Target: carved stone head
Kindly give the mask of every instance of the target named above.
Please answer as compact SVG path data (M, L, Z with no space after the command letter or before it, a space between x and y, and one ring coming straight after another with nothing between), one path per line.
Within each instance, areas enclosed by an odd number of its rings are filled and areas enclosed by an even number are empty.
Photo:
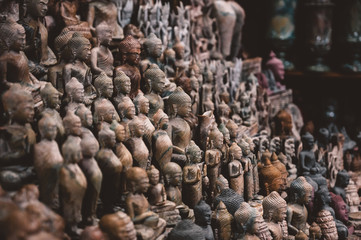
M80 104L78 108L76 109L75 114L80 118L82 126L87 128L92 126L93 122L93 118L91 110L84 105L85 104Z
M109 123L110 123L114 120L116 115L115 116L116 111L113 105L109 100L105 99L101 99L94 107L94 123L99 123L103 121Z
M175 91L169 96L168 102L171 108L171 110L172 114L176 114L181 117L187 117L191 111L191 99L189 95L185 93L183 89L181 87L177 87Z
M129 169L128 169L126 173L127 187L128 190L133 193L146 193L149 187L149 181L148 176L145 170L139 167L133 167Z
M7 23L2 23L0 27L2 41L0 43L0 47L4 50L12 50L17 52L22 51L24 50L26 43L26 35L24 27L17 23L9 22ZM21 81L21 79L18 80Z
M271 159L271 154L267 151L262 154L262 158L261 160L264 165L263 166L260 170L259 175L260 181L262 186L261 186L265 193L275 191L279 191L279 190L282 186L284 183L282 177L281 172L271 164L270 157Z
M138 65L140 60L141 46L138 40L133 37L134 36L128 35L121 42L119 46L120 53L122 54L121 59L123 64L127 63L130 65Z
M128 240L136 240L136 232L133 223L128 215L120 211L117 212L112 214L109 214L105 215L100 219L99 223L99 227L105 235L106 236L110 239L119 240L127 239Z
M110 128L105 126L99 131L98 136L99 143L102 149L103 148L112 148L114 147L116 143L116 139L115 132L109 129Z
M158 110L153 116L153 123L156 129L161 129L166 130L168 127L169 120L168 116L162 109L158 109Z
M64 163L67 164L74 164L79 163L79 161L83 158L80 143L80 138L68 137L68 138L64 143L62 146L62 154L64 158Z
M243 155L242 150L238 145L238 144L234 142L230 147L229 150L230 157L231 155L233 159L236 160L240 161L241 160Z
M60 108L61 101L60 100L61 93L55 88L53 86L51 83L46 83L43 89L41 89L40 93L43 101L46 108L50 108L52 109L59 110Z
M113 83L112 79L108 77L105 73L106 72L102 72L94 81L94 86L96 89L98 93L98 96L101 97L108 98L108 99L112 97L113 93Z
M56 138L57 132L57 126L55 120L50 116L46 114L39 120L38 125L39 131L42 139L53 140Z
M102 22L96 26L96 34L98 41L98 43L102 45L109 46L109 45L112 40L113 31L110 25L109 26L105 21Z
M255 232L252 232L253 226L254 223L257 216L257 211L256 209L251 207L247 202L242 202L237 210L234 215L234 218L236 222L244 231L245 232L253 234L255 234Z
M265 197L262 203L263 207L263 216L265 220L271 221L276 223L281 222L286 219L287 207L287 203L276 191L272 191L269 195Z
M3 94L2 98L3 106L5 111L8 115L10 122L15 122L24 125L22 124L33 122L34 114L34 102L32 97L30 93L22 88L20 85L14 85L8 90Z
M83 36L81 33L75 32L72 37L68 42L68 46L71 51L73 58L73 60L87 61L90 58L91 54L91 45L88 39L84 37Z
M224 139L223 135L216 127L212 129L209 134L209 141L211 141L214 148L219 149L221 149L223 145Z
M151 33L146 39L143 44L144 50L145 50L147 55L155 58L159 58L161 56L162 52L162 41L153 33Z
M81 121L79 117L74 114L74 112L70 111L68 111L66 115L63 119L63 123L66 135L70 135L81 136L82 134L81 125Z
M128 119L132 119L134 118L136 114L135 112L135 108L134 104L129 97L125 97L121 100L123 101L119 103L118 107L118 111L122 119L126 118Z
M202 226L206 226L211 224L211 216L212 212L210 207L205 201L201 200L194 208L195 222L197 225Z
M30 16L35 19L42 17L46 17L45 16L48 10L48 0L28 0L27 2L26 0L26 5L27 15Z
M191 140L188 146L185 151L185 153L187 157L191 163L198 163L202 161L203 155L203 151L197 146L193 140Z
M303 176L301 176L291 182L290 189L291 196L290 196L293 201L293 202L301 204L308 204L312 199L312 187L306 180Z
M158 94L159 94L163 93L165 86L166 81L164 72L161 70L159 68L157 64L152 64L146 71L144 74L145 79L149 81L150 82L152 91Z
M136 98L135 98L133 102L137 110L138 115L140 113L146 115L148 115L150 107L149 106L149 101L142 93L138 94Z
M166 163L162 171L165 179L165 184L167 185L176 186L180 186L182 183L182 179L183 173L181 168L177 163L171 162L167 162L169 163Z
M84 86L74 77L72 77L70 81L65 85L65 91L70 99L71 102L83 103L84 101Z
M229 120L226 124L226 126L229 131L229 132L231 139L233 139L237 138L238 134L238 127L236 123L232 120Z
M117 70L115 74L114 82L114 86L117 92L117 93L121 93L125 95L129 94L131 90L131 83L130 79L123 71L119 70Z
M153 166L155 165L151 165L150 169L147 170L147 174L149 179L149 181L151 185L155 185L159 183L159 171L158 169Z

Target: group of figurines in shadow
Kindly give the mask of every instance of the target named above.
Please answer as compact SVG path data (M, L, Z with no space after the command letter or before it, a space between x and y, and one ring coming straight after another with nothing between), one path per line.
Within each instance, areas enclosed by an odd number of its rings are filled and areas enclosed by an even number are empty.
M350 171L358 172L360 155L357 150L343 152L345 138L331 127L321 129L316 142L309 127L300 135L303 122L299 109L292 102L292 95L277 80L282 80L284 74L282 62L272 53L262 68L261 59L237 59L240 43L240 36L245 14L242 8L234 2L214 1L209 5L196 2L191 6L179 5L177 14L159 2L139 5L138 26L130 24L134 6L132 1L68 1L29 0L20 4L14 1L2 1L0 70L1 86L0 169L0 239L7 239L224 239L345 239L353 234L354 228L348 218L348 210L359 212L358 186L344 169L344 157ZM219 33L211 29L226 22L235 28ZM61 27L59 34L50 41L50 31ZM85 20L78 16L84 9L88 10ZM235 17L228 20L226 12L232 12ZM271 105L269 96L279 96ZM53 15L47 15L48 6ZM53 45L55 54L48 45Z

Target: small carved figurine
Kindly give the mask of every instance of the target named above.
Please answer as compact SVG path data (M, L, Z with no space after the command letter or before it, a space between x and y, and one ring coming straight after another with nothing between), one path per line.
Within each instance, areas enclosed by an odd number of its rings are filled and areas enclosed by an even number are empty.
M271 159L271 154L267 151L262 154L262 161L263 165L260 169L260 173L259 174L261 190L263 194L262 195L266 196L272 192L274 191L278 192L280 189L283 183L283 181L281 177L281 172L271 164L270 157Z
M262 203L263 207L263 216L267 223L273 239L277 240L288 239L287 221L286 223L287 203L276 191L272 191L269 195L265 197Z
M311 199L312 195L312 186L307 182L305 178L301 176L292 182L290 188L290 200L288 204L288 211L287 216L288 228L289 234L295 236L301 229L306 235L309 231L307 222L308 212L305 206Z
M226 207L222 201L218 204L218 205L215 211L213 212L212 217L211 223L214 233L215 240L216 239L230 240L231 239L233 234L232 232L233 216L228 212Z
M34 149L34 165L39 181L40 200L49 207L53 209L57 209L59 201L59 197L58 193L59 189L59 176L60 170L63 164L63 158L61 154L57 143L55 140L57 133L57 126L55 120L49 115L44 115L42 119L38 122L38 126L42 139L39 143L35 144Z
M136 231L133 223L128 215L120 211L117 212L112 214L109 214L105 215L100 219L99 223L99 227L103 233L105 238L105 239L124 240L122 239L132 240L136 240Z
M214 237L213 232L211 226L211 216L212 212L210 206L204 201L202 200L198 202L198 204L194 207L195 223L196 224L202 228L204 235L206 240L214 240Z
M133 100L140 91L140 85L141 75L138 67L140 59L141 47L139 42L130 35L128 35L121 41L119 49L121 54L121 65L115 68L115 72L119 71L123 71L130 79L131 83L131 90L128 96Z
M97 202L99 198L103 176L101 171L94 157L99 149L99 145L96 139L92 135L88 134L83 134L82 139L80 144L82 151L83 157L80 162L79 165L83 172L87 180L87 189L84 197L82 211L83 221L85 224L89 224L94 225L96 222L96 216Z
M359 211L360 200L357 190L358 192L358 189L355 183L351 180L350 181L348 185L345 190L346 190L346 202L347 204L350 208L350 213Z
M148 35L143 44L143 47L146 58L140 62L142 74L143 73L153 64L159 65L158 66L158 67L163 69L163 67L159 59L161 57L162 53L162 47L163 47L161 39L160 39L153 33L152 33Z
M150 92L145 95L145 96L149 101L149 116L152 117L158 109L160 109L164 110L164 103L162 98L161 95L163 93L165 86L165 75L163 71L159 69L159 68L156 64L152 64L145 72L144 74L144 78L150 85Z
M156 130L153 132L152 139L152 146L153 162L155 161L162 170L166 164L171 161L173 150L173 144L166 131L168 127L169 120L168 115L164 113L162 109L159 109L153 116L153 120L152 120Z
M143 239L154 239L161 235L165 228L166 224L165 220L161 218L156 214L150 210L149 203L143 194L148 191L149 184L149 180L146 172L144 169L137 167L131 167L126 173L128 195L126 197L126 212L130 217L134 224L137 232L137 236L141 237Z
M134 100L134 105L136 106L137 110L138 116L144 123L144 130L145 130L143 138L147 146L150 151L152 150L152 135L155 130L155 128L152 123L148 117L148 114L150 110L149 104L149 100L142 94L138 94L138 95Z
M109 48L110 43L112 39L112 34L113 30L109 25L104 22L96 27L97 40L99 45L91 50L91 67L94 77L97 77L101 72L105 72L108 77L112 77L114 68L113 66L114 60L112 53Z
M36 136L30 124L33 120L34 116L34 102L31 94L17 85L13 86L2 95L3 108L8 117L8 124L0 128L0 183L2 188L6 190L16 190L26 183L29 183L34 177L33 167L31 165L31 153L33 146L36 142Z
M79 137L69 136L62 146L62 152L64 159L64 165L60 171L60 179L59 183L60 189L60 195L62 210L63 215L66 222L66 228L68 232L72 235L80 235L80 229L76 226L82 219L81 213L82 205L83 198L85 194L87 186L87 182L85 177L82 171L78 165L79 162L82 158L82 153L81 149L80 144L81 139Z
M322 232L322 238L326 240L337 240L338 238L338 236L335 222L333 217L329 211L325 210L321 210L318 214L317 219L318 220L316 220L320 227Z
M249 205L248 203L244 202L242 202L239 206L238 210L235 212L234 217L237 227L243 235L241 235L241 239L252 240L256 240L261 239L256 236L256 235L258 228L257 226L254 226L257 215L257 210Z
M65 111L72 111L74 112L79 106L85 102L84 91L84 87L74 76L65 86L65 91L67 95L68 99L69 102L68 103L66 107L65 105Z
M95 157L98 163L103 175L103 179L102 183L100 196L104 205L104 212L112 212L115 203L119 193L121 184L121 174L123 166L119 159L112 150L115 146L116 142L115 135L114 131L111 131L108 126L104 126L98 134L98 140L100 145L100 149L97 153Z
M228 165L229 178L230 184L230 188L234 190L236 192L243 197L244 195L244 173L242 163L241 163L243 155L242 150L237 144L238 143L232 143L231 147L229 149L229 153L231 160ZM248 166L244 166L247 167L248 169Z
M143 138L145 130L144 127L144 122L138 117L134 117L134 119L129 122L129 124L130 138L126 141L126 145L133 157L134 163L138 166L144 169L145 169L150 165L149 156L149 151L142 138Z
M129 94L131 90L131 85L130 78L122 71L119 70L115 72L114 82L115 94L115 95L113 98L114 105L117 106L121 103L123 98L125 97L129 97Z

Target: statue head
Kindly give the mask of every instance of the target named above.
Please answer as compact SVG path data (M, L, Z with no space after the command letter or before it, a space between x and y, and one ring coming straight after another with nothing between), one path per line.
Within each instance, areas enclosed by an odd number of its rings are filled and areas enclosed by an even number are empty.
M342 188L346 188L348 185L350 181L350 176L347 171L343 169L344 170L339 171L337 174L335 186Z
M111 130L110 129L109 127L105 126L99 131L98 136L98 140L101 148L112 148L114 147L116 143L116 139L115 132Z
M321 208L330 204L331 202L331 197L330 193L326 187L321 187L315 194L315 203L316 207L320 207Z
M135 108L134 104L130 98L128 97L124 97L120 103L118 105L118 111L122 119L132 119L134 118L136 114L135 112Z
M195 224L192 220L187 219L179 222L173 229L169 234L168 237L169 240L182 240L186 239L193 240L203 240L205 239L204 234L202 228Z
M217 109L217 113L220 117L224 117L229 118L231 112L231 108L222 100L220 104L218 105Z
M220 193L221 193L223 189L227 189L229 188L229 184L227 179L221 174L220 174L216 181L216 185L215 196L216 196Z
M149 181L148 176L145 170L139 167L130 167L132 168L128 169L126 173L127 187L128 190L133 193L146 193L149 187Z
M82 126L88 128L92 126L93 122L93 118L91 110L84 105L85 104L80 104L77 108L75 112L76 115L80 118Z
M8 22L6 23L1 23L0 28L1 33L2 31L2 38L0 42L0 46L1 50L12 50L17 52L22 51L24 50L26 43L26 35L25 30L23 26L17 23L13 22ZM19 81L21 80L20 78Z
M84 101L84 86L74 77L72 77L70 81L65 85L65 91L70 99L71 102L83 103Z
M67 164L74 164L79 163L82 158L83 158L82 154L82 150L80 144L80 138L68 137L68 139L63 143L62 148L62 154L64 159L64 163Z
M95 124L99 123L103 121L109 123L111 123L116 117L116 111L113 105L109 100L105 99L100 99L98 103L94 105L94 122Z
M94 137L89 134L84 134L84 136L82 136L82 139L80 144L82 151L82 153L83 157L87 157L91 158L94 157L99 150L99 145L98 141Z
M229 155L232 156L233 159L236 160L240 161L242 159L243 155L242 150L238 145L237 143L233 142L229 149Z
M116 140L119 142L124 142L126 139L127 138L126 134L126 130L124 125L123 124L119 124L116 120L113 120L111 125L110 128L110 129L114 131L116 136Z
M165 179L165 184L167 185L176 186L180 186L182 183L182 179L183 173L181 168L177 163L171 162L169 162L165 164L162 171Z
M217 127L213 127L210 132L208 138L209 136L209 142L210 140L213 144L213 147L217 149L221 149L223 145L224 139L223 134L219 131Z
M144 123L139 117L135 116L129 123L129 128L131 137L138 137L138 138L143 136L145 132L145 128Z
M96 88L99 97L102 97L110 99L112 97L113 93L113 80L107 76L105 72L101 72L98 77L94 80L94 87Z
M102 231L109 239L116 240L121 240L125 239L130 240L136 240L136 233L133 222L132 222L130 218L127 214L120 211L119 211L112 214L108 214L103 216L100 220L99 223L99 227Z
M110 25L109 25L104 21L102 22L96 26L96 35L98 40L98 44L102 45L109 46L110 42L112 41L113 31Z
M80 136L82 135L81 122L80 118L74 114L75 113L71 111L67 111L67 113L65 117L63 119L63 123L66 135L71 135Z
M159 58L162 54L162 47L163 47L161 39L159 39L154 33L150 33L144 42L143 44L144 50L145 50L147 55L155 58Z
M51 83L46 83L44 87L40 90L40 94L44 103L44 106L47 108L55 109L55 110L59 111L61 102L60 99L61 94L56 88L55 89Z
M347 223L349 219L348 214L348 207L341 196L340 195L336 195L332 193L330 193L331 195L331 202L330 206L335 210L336 219L337 219L343 222L343 223Z
M257 215L257 210L249 205L247 202L242 202L237 210L234 215L234 218L238 226L239 225L243 230L243 232L253 234L257 233L255 232L253 232L253 226L255 222Z
M284 183L281 172L271 164L270 157L271 159L271 155L268 150L262 154L261 162L265 165L260 169L259 176L263 191L267 193L274 191L279 191L283 185Z
M43 114L45 115L39 120L38 124L38 128L42 139L53 140L56 138L57 134L57 126L55 121L52 117L47 114Z
M138 115L140 113L146 115L148 115L150 107L149 106L149 101L142 93L138 94L136 98L135 98L133 102L137 110Z
M141 46L138 40L133 37L134 36L128 35L120 42L119 46L119 50L121 54L122 65L123 64L127 63L130 65L138 65L140 60Z
M306 132L303 136L302 134L301 141L302 139L303 149L306 150L311 150L313 148L314 144L314 137L308 132Z
M176 55L175 51L171 48L167 48L167 50L166 48L163 54L164 54L165 63L168 65L174 65L176 60Z
M185 153L187 157L191 163L198 163L202 161L203 155L203 151L197 146L193 140L192 139L187 147L186 146Z
M175 51L176 55L176 59L184 59L185 50L185 46L183 42L182 42L178 39L177 39L175 44L173 46L173 50Z
M155 185L159 183L159 171L158 169L153 166L155 165L151 165L150 169L147 170L147 174L149 179L149 181L151 185Z
M156 113L153 116L152 122L153 122L155 128L158 129L166 130L168 127L169 120L168 116L162 109L158 109Z
M278 169L281 173L281 177L283 180L283 184L281 188L281 190L285 190L287 186L287 182L288 172L285 165L280 161L279 162L278 157L276 153L274 151L271 156L271 161L273 166Z
M125 95L129 94L131 90L131 83L130 79L124 72L120 70L116 70L114 80L114 86L117 92L117 93L121 93Z
M27 15L28 15L35 19L42 17L46 17L45 16L48 10L48 0L27 0L26 3L26 11Z
M169 96L168 102L171 108L171 112L181 117L187 117L191 112L191 99L189 95L185 93L183 89L181 87L177 87L175 91Z
M263 207L263 215L264 219L277 223L282 221L285 220L287 212L287 202L280 196L278 192L274 191L264 198L262 203Z
M228 128L224 125L226 124L221 123L218 127L218 128L223 135L225 143L228 144L230 143L230 134Z
M312 187L306 180L303 176L301 176L294 180L293 180L290 186L290 190L291 196L290 196L293 201L294 202L300 204L307 204L311 201L312 197L312 191L313 191Z
M30 93L22 88L20 85L14 85L2 95L2 101L4 110L7 114L9 118L10 123L14 122L18 123L22 125L26 123L30 123L33 122L34 114L34 102L32 97Z
M239 145L241 148L245 156L246 154L246 156L249 155L251 153L250 146L250 144L243 139L239 142Z
M194 208L195 223L200 226L206 226L211 224L211 216L212 212L210 206L203 200L202 200L198 202L198 203Z
M91 54L91 45L88 39L84 37L83 36L81 33L75 32L72 37L68 42L68 44L67 44L72 54L73 58L73 60L87 61L90 58Z
M160 69L159 68L157 64L153 64L145 71L144 75L145 79L149 81L151 83L151 87L152 91L158 94L164 93L163 92L165 87L166 79L164 72Z
M238 126L233 120L229 120L226 124L227 129L229 130L230 138L232 139L236 139L238 135Z
M282 138L286 137L291 135L293 125L291 116L288 112L284 110L280 110L277 114L274 119L275 125L275 134L273 135L279 136Z

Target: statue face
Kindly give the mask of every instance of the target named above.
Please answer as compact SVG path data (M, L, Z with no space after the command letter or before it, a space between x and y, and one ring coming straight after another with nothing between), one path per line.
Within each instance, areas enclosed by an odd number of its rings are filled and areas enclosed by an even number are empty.
M149 106L149 100L147 99L145 99L140 102L139 103L139 109L140 113L147 115L149 112L150 107Z
M238 132L238 126L236 124L232 124L228 129L230 134L230 137L233 138L237 138Z
M109 46L110 42L112 41L112 37L113 33L112 29L108 28L107 28L100 30L98 34L97 35L98 39L100 44L107 46Z
M95 156L95 155L98 151L99 150L99 146L96 144L89 144L88 146L87 144L85 148L82 148L82 154L85 156L91 156L91 157Z
M343 222L347 222L348 220L348 211L347 206L343 200L342 202L338 202L337 207L335 207L335 214L337 219Z
M17 107L14 113L13 114L13 119L14 121L22 124L29 123L33 122L34 114L34 105L32 101L22 101Z
M159 183L159 172L154 171L153 173L153 170L149 177L149 180L150 184L155 185Z
M89 44L90 45L86 44L88 45L84 45L80 47L77 51L78 51L77 54L77 58L81 61L86 61L90 58L91 54L91 45Z
M116 136L116 138L119 142L123 142L125 140L126 136L125 129L123 125L118 125L118 127L117 127L115 132Z
M60 102L59 94L50 94L52 95L48 96L47 103L49 108L56 109L54 110L59 110L60 108L61 100Z
M104 90L103 94L105 98L111 98L113 94L113 84L108 84L107 85L105 88L104 86Z
M286 219L287 213L287 208L286 206L282 207L275 206L276 208L273 213L272 216L273 221L276 222L281 222Z
M105 122L111 123L113 119L114 121L115 117L115 109L109 106L105 113L101 116Z
M310 190L306 190L302 200L305 205L309 203L312 199L312 189L308 189Z
M120 87L120 89L118 89L122 92L121 93L125 94L129 94L131 89L131 83L129 78L126 78L128 79L122 81Z
M197 219L197 223L202 226L210 225L211 223L211 213L212 213L210 208L203 208L203 210L202 215L201 213Z
M72 98L74 102L80 103L84 102L84 89L82 88L78 88L80 89L75 89L72 94Z
M47 12L48 8L47 3L48 5L48 0L31 0L29 5L28 8L29 14L34 17L45 17L45 16Z
M242 150L244 151L245 155L249 155L251 151L250 150L250 145L246 142L243 143L244 146Z
M163 93L165 86L166 82L165 75L163 72L160 74L158 74L158 79L157 79L151 83L152 89L155 92L159 94Z
M213 142L215 148L220 149L222 148L224 139L222 134L217 134Z
M44 127L44 128L42 132L43 133L44 133L43 139L44 138L50 140L54 140L56 138L57 132L57 127L55 123L51 123Z
M116 144L116 139L115 134L112 130L111 132L110 130L109 135L106 139L106 144L105 142L106 147L111 148L113 148Z
M82 153L79 147L79 151L76 151L76 152L72 154L70 163L79 163L80 161L83 157Z
M17 32L18 34L15 35L10 44L11 44L10 50L11 49L15 51L23 51L25 47L26 43L26 34L24 28L20 28L22 29L18 29Z
M139 65L140 59L140 53L136 52L132 52L130 53L126 53L127 59L127 63L130 65L136 66Z
M157 39L149 48L149 53L150 55L155 57L158 58L161 56L162 52L163 45L161 40L159 39Z
M166 130L168 127L169 122L169 118L167 117L163 117L160 122L159 125L160 129Z
M87 127L88 127L92 126L93 122L93 118L92 113L90 110L86 112L85 117L85 123Z
M134 133L136 137L142 137L144 135L145 131L145 129L144 124L138 123L136 126L135 130L134 128Z
M134 104L130 104L126 109L124 116L129 119L133 119L135 116L136 115L135 108Z
M242 152L241 148L236 148L234 152L233 150L233 155L235 160L241 160L242 158Z
M182 172L178 172L180 173L175 173L174 175L170 176L170 185L176 186L180 186L182 182Z
M78 136L81 136L82 134L81 126L81 122L80 119L77 119L77 120L73 122L70 130L71 134Z
M195 152L191 153L190 158L191 162L196 163L198 163L202 161L203 153L203 151L202 150L198 150Z
M142 177L142 178L138 180L135 184L136 190L137 192L146 193L148 191L149 185L149 181L148 177Z
M177 109L177 114L182 117L187 117L191 112L191 102L186 102L188 103L178 104Z

